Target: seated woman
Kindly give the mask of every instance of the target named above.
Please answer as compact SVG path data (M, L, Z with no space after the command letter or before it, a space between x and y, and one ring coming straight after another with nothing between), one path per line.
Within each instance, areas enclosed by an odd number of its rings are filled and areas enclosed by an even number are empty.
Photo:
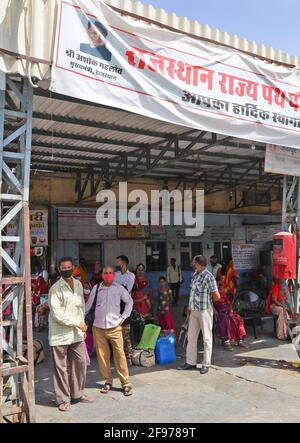
M284 340L288 338L288 333L284 317L280 284L280 279L275 279L274 283L271 288L268 297L266 305L266 313L275 315L278 317L276 327L277 325L277 338L280 340ZM285 295L285 300L287 303L287 295Z
M244 340L246 333L243 319L235 312L233 308L233 304L230 300L230 296L224 292L223 284L222 280L219 280L218 285L218 289L221 296L220 300L214 303L214 309L216 320L217 329L217 333L222 342L222 344L226 350L233 351L231 344L231 342L235 342L239 346L243 348L247 348L244 342Z

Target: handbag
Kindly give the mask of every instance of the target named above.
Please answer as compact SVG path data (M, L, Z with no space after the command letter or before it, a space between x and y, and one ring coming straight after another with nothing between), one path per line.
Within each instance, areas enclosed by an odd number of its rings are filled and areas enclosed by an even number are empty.
M186 323L182 325L181 328L178 339L178 346L184 349L187 347L188 337L188 323Z
M98 294L100 283L97 284L96 292L93 303L89 311L85 316L85 323L87 326L87 332L92 333L92 330L95 318L95 312Z
M135 349L134 351L133 349L132 363L137 366L147 367L151 367L155 365L155 355L154 350L150 350L148 351Z
M149 325L145 325L142 337L137 347L137 349L142 350L150 350L154 349L161 330L161 327L153 324L147 324Z

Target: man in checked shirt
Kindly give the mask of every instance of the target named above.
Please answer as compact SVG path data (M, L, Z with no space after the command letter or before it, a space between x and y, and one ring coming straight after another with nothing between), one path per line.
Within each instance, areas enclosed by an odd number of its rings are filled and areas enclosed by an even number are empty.
M197 368L197 354L198 348L197 346L200 329L202 331L204 346L204 353L202 365L199 373L204 374L208 372L211 362L213 335L212 331L213 327L213 302L221 298L217 288L217 284L215 278L207 269L207 261L204 256L200 255L194 257L192 264L195 271L192 278L189 305L189 311L190 315L189 319L188 338L188 342L186 354L186 363L177 369L182 370L192 370Z

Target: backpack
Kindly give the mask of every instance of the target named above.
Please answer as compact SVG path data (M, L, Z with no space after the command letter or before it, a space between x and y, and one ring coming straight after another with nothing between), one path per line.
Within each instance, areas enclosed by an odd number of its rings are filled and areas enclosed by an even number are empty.
M151 350L147 351L135 349L133 352L132 359L132 363L137 366L147 367L151 367L155 365L155 355L154 350Z

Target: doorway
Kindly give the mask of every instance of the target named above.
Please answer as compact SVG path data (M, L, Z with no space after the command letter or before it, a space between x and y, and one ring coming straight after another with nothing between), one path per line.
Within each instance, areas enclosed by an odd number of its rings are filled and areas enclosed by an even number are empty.
M88 273L92 273L94 270L95 261L100 260L101 264L102 262L102 244L100 243L90 242L92 243L86 242L80 242L79 245L79 258L84 258L86 261L87 269Z
M232 253L231 242L215 242L214 245L214 255L216 255L218 259L219 262L221 262L225 260L230 256L232 256Z

